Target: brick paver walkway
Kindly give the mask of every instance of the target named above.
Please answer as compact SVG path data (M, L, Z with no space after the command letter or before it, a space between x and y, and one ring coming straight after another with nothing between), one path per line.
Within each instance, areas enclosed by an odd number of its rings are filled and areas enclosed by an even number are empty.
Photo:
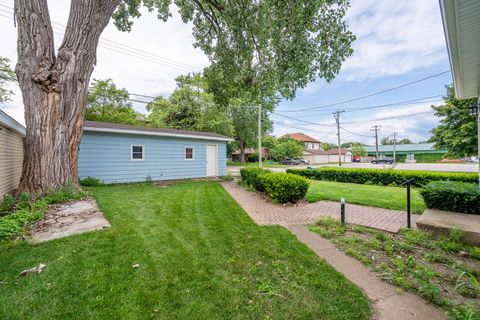
M264 225L280 225L285 227L297 225L303 225L315 222L320 216L331 216L340 219L340 202L320 201L315 203L303 204L296 206L288 206L284 207L270 203L260 195L254 192L247 191L235 181L221 183L226 190L239 204L257 224ZM396 233L402 228L406 227L406 212L393 210L350 204L346 204L346 222ZM412 227L416 226L417 215L412 215Z

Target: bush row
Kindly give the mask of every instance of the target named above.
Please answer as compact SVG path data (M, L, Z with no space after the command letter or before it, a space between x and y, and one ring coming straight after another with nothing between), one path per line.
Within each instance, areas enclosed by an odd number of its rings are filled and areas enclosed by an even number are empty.
M21 233L28 224L41 219L48 210L48 205L65 202L74 199L79 199L87 195L86 193L73 187L67 186L57 191L48 193L42 198L30 201L30 194L24 192L18 197L6 195L0 205L0 241L9 239Z
M304 198L309 186L308 180L300 176L286 173L275 173L267 170L256 168L242 168L241 173L242 181L246 184L261 192L265 192L273 201L280 203L294 203Z
M328 167L317 169L287 169L288 173L296 174L310 179L363 184L400 185L408 179L416 179L410 183L412 186L419 187L424 186L432 181L446 180L473 183L477 182L477 175L473 173L445 172L416 171L412 170L378 169L346 168L340 168Z
M428 208L471 214L480 214L480 191L475 184L461 182L447 181L432 181L420 190L420 192Z

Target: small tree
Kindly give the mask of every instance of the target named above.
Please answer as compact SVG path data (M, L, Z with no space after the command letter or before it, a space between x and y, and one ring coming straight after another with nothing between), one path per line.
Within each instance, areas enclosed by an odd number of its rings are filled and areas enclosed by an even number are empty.
M15 73L11 68L9 59L4 57L0 57L0 103L4 103L10 101L11 97L14 93L12 90L8 89L8 83L16 81Z
M280 161L287 158L292 158L301 157L304 149L303 143L290 138L280 138L274 146L274 147L271 151L271 156L275 161Z
M130 101L128 92L125 88L121 89L116 86L112 79L100 80L94 79L91 89L88 96L88 102L85 117L86 120L108 122L121 124L140 125L144 123L142 121L144 116L134 110Z
M429 141L435 143L434 147L438 149L446 149L449 156L461 158L469 156L476 155L478 151L476 116L469 113L469 107L476 105L477 98L464 99L460 100L456 98L453 86L447 86L447 94L444 98L444 104L440 106L431 106L435 111L435 115L441 118L439 126L431 130L432 136Z
M367 151L364 145L360 143L353 143L352 146L352 155L354 156L358 156L363 157L367 155Z

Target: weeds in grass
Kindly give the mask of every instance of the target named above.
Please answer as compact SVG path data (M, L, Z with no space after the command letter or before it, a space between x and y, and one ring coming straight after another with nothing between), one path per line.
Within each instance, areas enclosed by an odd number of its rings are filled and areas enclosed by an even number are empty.
M480 289L478 277L480 273L480 263L477 259L480 255L480 248L467 245L461 242L464 234L458 230L453 230L446 236L435 238L430 231L403 229L399 235L390 234L377 230L360 226L343 226L339 221L329 217L320 219L315 225L311 226L311 230L331 239L333 243L348 255L353 257L370 267L384 280L401 288L415 292L426 300L447 310L452 319L480 319ZM457 254L461 251L466 253Z

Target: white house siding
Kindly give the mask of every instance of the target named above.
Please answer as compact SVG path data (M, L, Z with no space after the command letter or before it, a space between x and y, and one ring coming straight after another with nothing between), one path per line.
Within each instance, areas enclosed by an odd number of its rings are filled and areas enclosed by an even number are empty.
M19 183L22 169L23 157L23 136L15 131L12 130L1 124L0 125L0 197L1 197L17 188Z
M348 163L352 162L352 154L350 153L345 154L341 155L341 161L344 163ZM336 163L338 162L338 154L330 154L329 157L329 161L327 162Z

